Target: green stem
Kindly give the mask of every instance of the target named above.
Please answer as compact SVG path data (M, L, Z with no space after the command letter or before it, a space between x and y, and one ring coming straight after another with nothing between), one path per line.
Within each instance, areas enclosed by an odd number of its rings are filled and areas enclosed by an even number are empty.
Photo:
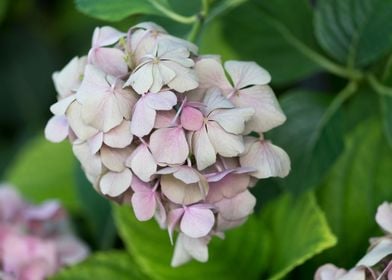
M201 31L205 22L205 20L208 14L209 9L208 0L202 0L202 8L200 12L197 16L197 21L195 21L189 34L187 38L190 41L195 43L198 39Z
M384 85L380 82L378 80L374 75L370 74L366 77L369 82L370 85L378 94L392 97L392 88L388 87Z
M339 92L328 107L323 116L320 124L322 126L329 122L330 120L333 116L345 102L346 101L356 92L358 86L356 81L350 81L344 89Z
M288 28L283 24L268 14L263 12L264 16L277 31L286 39L286 41L292 45L299 51L304 55L328 71L336 75L353 80L357 80L361 79L363 75L360 71L353 69L348 69L330 60L312 49L305 44L300 40L294 36Z
M198 19L197 15L189 16L184 16L177 13L168 8L163 5L158 2L160 1L152 0L148 0L153 6L163 14L169 18L180 23L186 24L190 24L195 23Z

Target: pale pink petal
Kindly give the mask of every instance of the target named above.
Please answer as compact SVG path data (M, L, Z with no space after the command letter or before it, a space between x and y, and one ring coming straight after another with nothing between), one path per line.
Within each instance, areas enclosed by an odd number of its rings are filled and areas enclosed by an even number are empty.
M65 116L53 116L48 122L45 128L45 138L50 141L53 142L57 143L62 141L68 137L69 131L69 127L67 119Z
M123 81L118 79L114 79L114 77L109 76L107 77L115 80L112 80L112 85L115 84L113 93L115 94L117 101L118 110L126 120L130 120L131 116L132 109L133 109L139 97L139 95L129 88L123 88L124 83Z
M85 70L82 83L78 89L76 96L77 100L82 104L89 98L92 96L99 95L105 94L110 87L106 79L106 74L101 70L94 66L95 65L88 64Z
M125 59L125 53L119 49L113 48L97 48L91 50L89 54L90 63L96 66L102 70L106 73L116 77L122 77L128 73L128 66Z
M133 148L129 147L121 149L117 149L111 148L107 146L103 146L101 149L100 154L102 162L109 170L117 172L121 172L125 167L125 164L126 160L130 155L133 152Z
M156 196L157 206L154 217L155 217L155 219L158 223L161 229L166 229L167 227L167 217L166 210L160 199Z
M213 146L215 151L222 156L227 157L232 157L237 156L244 151L244 145L242 136L237 135L226 132L220 125L215 122L209 121L207 125L208 136Z
M234 228L238 227L243 224L247 221L247 217L238 219L236 220L228 220L224 218L220 215L218 215L217 218L217 224L216 226L218 231L225 231Z
M247 88L238 91L229 99L237 106L242 108L246 108L250 107L254 108L255 112L254 117L247 122L245 132L248 133L252 131L261 132L265 132L284 123L286 121L286 117L283 112L272 90L269 86L255 86Z
M132 180L131 187L134 192L151 192L152 188L150 184L142 181L136 176L133 176Z
M101 175L102 169L102 165L100 157L98 154L92 154L90 148L86 142L82 143L73 145L73 151L78 160L80 161L82 165L86 172L87 173L92 175L97 176Z
M132 133L137 136L142 137L150 133L154 126L156 114L156 111L149 106L148 105L146 101L146 97L144 96L139 99L140 100L136 103L135 108L132 116L131 129Z
M176 178L172 175L163 175L160 180L162 193L171 201L178 204L182 204L186 205L194 203L201 201L204 197L204 188L203 191L198 183L186 184L182 181Z
M102 194L112 196L110 197L115 197L120 195L127 190L130 186L132 179L132 174L130 170L126 168L121 172L109 172L107 173L101 178L100 183L100 189L102 193Z
M198 238L191 238L183 234L179 234L179 238L182 238L182 241L185 249L192 257L200 262L206 262L208 259L208 249L207 245L209 241L210 237Z
M4 222L12 219L16 218L25 207L25 203L18 193L13 187L6 185L0 185L0 221Z
M173 255L171 262L171 266L174 267L178 267L188 262L192 259L192 257L185 248L182 240L184 239L182 238L186 238L185 235L180 233L176 241L176 242Z
M75 101L76 97L76 94L72 94L60 100L54 104L50 107L50 111L55 115L64 115L71 104L71 103Z
M126 36L126 34L122 32L121 32L114 28L109 26L105 26L101 27L96 27L93 34L92 45L94 47L100 47L105 46L112 45L117 42L120 38Z
M146 221L150 219L154 216L156 209L157 206L155 197L155 193L151 190L150 192L136 192L132 195L132 199L131 200L133 209L135 213L136 218L140 221Z
M254 108L235 108L230 110L225 109L213 111L209 116L209 119L217 122L222 128L228 132L235 134L240 134L244 132L245 128L245 123L251 119L254 114Z
M232 88L225 75L224 70L220 62L215 59L211 58L203 58L197 62L195 66L195 69L199 77L200 87L207 89L213 87L218 87L222 89L228 89Z
M146 94L145 99L146 97L146 104L151 108L157 110L171 110L177 103L177 98L175 94L173 92L169 91L163 91L165 92L154 93L150 93Z
M235 89L239 89L253 85L263 85L267 84L271 81L271 77L269 73L263 68L254 62L231 61L227 61L224 65L226 69L233 81Z
M170 210L170 212L168 214L168 231L170 240L173 245L173 234L175 227L176 227L185 211L184 208L177 208Z
M182 93L196 88L199 86L198 79L198 78L194 70L186 67L184 67L176 63L169 61L165 61L164 64L170 69L175 71L176 75L168 84L169 87L177 91Z
M24 214L24 218L28 220L43 221L52 219L63 210L60 203L58 201L54 200L50 200L43 202L41 205L29 207L25 210Z
M157 171L157 164L155 160L150 151L146 145L142 143L135 149L131 155L127 160L126 165L131 168L135 175L137 175L141 180L146 182L150 181L151 176Z
M325 264L317 269L314 279L315 280L335 280L342 279L340 278L347 274L347 271L344 269L339 268L332 264Z
M385 202L379 206L377 210L376 217L376 221L382 229L388 232L388 233L392 233L392 209L391 204Z
M217 202L225 198L231 198L244 191L247 189L250 183L250 176L246 174L235 174L231 173L226 176L219 181L215 182L209 182L209 186L210 186L208 194L205 200L211 203Z
M246 154L241 155L240 160L241 166L246 167L252 167L256 169L256 172L251 173L251 175L257 178L279 177L283 177L287 176L290 170L290 160L287 154L284 150L277 146L273 145L270 141L264 140L259 140L252 144Z
M198 208L195 206L191 206L189 207L185 207L185 211L182 218L180 225L180 230L188 236L194 238L199 238L207 235L211 230L214 224L215 220L213 212L209 209Z
M103 140L103 134L102 132L98 132L97 134L89 138L87 141L92 153L94 154L98 152L102 146Z
M223 199L215 204L221 216L227 220L237 220L246 217L251 214L256 203L256 198L247 190L243 192L230 199Z
M177 125L179 124L178 119L173 123L176 113L174 110L170 110L168 111L158 111L156 116L155 121L154 128L166 128L170 126Z
M71 235L65 235L55 239L55 244L57 248L57 251L61 265L72 265L80 262L87 258L89 254L89 250L87 246L79 240Z
M207 134L207 132L205 126L203 126L200 130L195 132L194 135L192 144L193 148L193 152L195 156L196 161L198 170L202 170L215 163L216 161L216 153L214 148Z
M182 111L180 121L181 119L181 124L184 128L188 130L193 131L199 130L202 126L203 124L204 118L202 114L199 110L189 106L185 106Z
M170 128L165 128L159 129L153 132L150 137L150 141L149 145L152 153L157 162L161 163L170 164L181 164L187 159L189 152L189 148L186 139L184 131L181 127L174 127Z
M124 120L120 125L112 129L111 130L104 134L103 142L107 145L113 148L124 148L132 143L133 137L133 136L131 132L131 122L126 120Z

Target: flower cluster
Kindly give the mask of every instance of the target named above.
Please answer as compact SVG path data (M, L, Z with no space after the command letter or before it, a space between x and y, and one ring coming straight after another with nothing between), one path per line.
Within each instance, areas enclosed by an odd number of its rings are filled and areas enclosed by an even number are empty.
M205 262L208 257L207 244L213 235L223 236L224 231L242 224L252 212L256 202L248 188L254 185L256 180L273 176L284 177L289 173L290 162L286 153L263 137L263 133L283 123L286 119L269 84L271 78L268 72L253 62L227 61L223 67L218 56L198 56L196 45L168 34L165 30L153 23L142 23L131 28L126 35L110 27L95 28L91 47L87 57L75 58L53 77L59 100L50 108L54 115L48 123L45 131L47 139L56 142L69 138L87 176L99 193L119 202L131 203L138 220L145 221L155 217L161 227L168 229L171 241L175 230L179 232L172 262L173 267L186 262L192 258Z
M66 212L57 201L48 201L36 206L30 204L23 200L17 192L11 187L0 184L0 279L9 280L16 280L20 279L29 280L42 280L53 274L63 266L71 265L80 262L88 255L89 251L87 247L72 234L67 218Z
M344 269L339 268L332 264L325 264L318 269L315 275L315 280L355 280L359 279L363 280L392 279L392 204L385 202L379 206L376 215L376 221L385 232L385 236L370 239L370 246L366 255L357 263L355 267L348 271Z

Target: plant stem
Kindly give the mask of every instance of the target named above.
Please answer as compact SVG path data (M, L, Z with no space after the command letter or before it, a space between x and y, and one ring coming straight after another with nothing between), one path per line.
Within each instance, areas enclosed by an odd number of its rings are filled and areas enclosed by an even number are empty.
M371 74L370 74L366 77L369 82L370 85L378 94L392 97L392 88L386 86L379 82L375 76Z
M207 17L209 9L208 0L202 0L202 7L200 12L197 16L196 14L197 19L193 24L192 28L187 38L188 40L192 42L196 42L198 39L200 35L201 30L205 22L205 18Z
M197 22L198 18L197 15L189 16L184 16L177 13L170 9L159 3L159 1L153 0L149 0L150 3L158 10L163 14L169 18L180 23L187 24L191 24Z

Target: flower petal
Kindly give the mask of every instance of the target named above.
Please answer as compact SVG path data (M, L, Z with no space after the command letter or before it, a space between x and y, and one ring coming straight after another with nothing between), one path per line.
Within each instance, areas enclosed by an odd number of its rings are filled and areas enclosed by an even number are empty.
M126 165L131 168L135 175L137 175L141 180L146 182L150 181L151 176L157 171L157 164L154 158L146 145L142 143L135 149L131 155L127 160Z
M133 137L133 136L131 132L131 122L126 120L124 120L120 125L112 129L111 130L104 134L103 142L107 145L113 148L124 148L132 143Z
M89 138L87 141L92 153L94 154L98 152L102 146L103 140L103 134L102 132L98 132L97 134Z
M93 34L92 45L94 47L100 47L105 46L112 45L117 42L120 38L125 36L126 34L122 32L121 32L114 28L109 26L105 26L101 27L96 27Z
M45 138L50 141L53 142L58 143L66 139L69 133L69 127L67 119L65 116L53 116L48 122L45 128Z
M231 198L242 192L246 190L250 184L250 176L247 174L235 174L231 173L224 177L220 180L216 182L209 182L209 186L210 186L208 194L205 201L212 203L218 202L224 198Z
M194 108L189 106L185 106L182 111L181 114L180 121L181 119L181 125L187 130L194 131L198 130L202 127L204 118L202 113L198 110Z
M81 116L82 109L82 105L77 102L73 102L68 109L66 114L69 126L74 133L77 137L79 139L83 141L86 140L95 135L99 132L97 129L89 125L84 122Z
M250 107L254 108L255 112L254 116L247 122L245 132L248 133L252 131L259 132L265 132L284 123L286 121L286 117L283 112L272 90L269 86L255 86L247 88L238 91L229 99L237 106L242 108L246 108Z
M142 137L150 133L154 126L155 122L156 115L156 111L149 106L148 107L147 101L145 96L142 96L136 104L134 110L132 117L131 130L133 134L137 136Z
M391 204L385 202L379 206L377 210L376 217L376 221L379 225L382 228L389 233L392 233L392 209Z
M132 205L136 218L140 221L146 221L151 219L154 215L156 210L157 205L156 201L155 194L152 190L149 192L135 192L132 196L132 200L131 198Z
M340 278L347 274L347 271L344 269L339 268L332 264L325 264L317 269L314 279L315 280L333 280L342 279Z
M202 170L215 163L216 161L216 153L214 148L207 134L207 132L205 126L203 126L200 130L195 132L193 138L192 144L193 148L193 152L195 156L196 161L198 170Z
M157 110L171 110L177 103L177 98L176 96L173 92L169 91L163 91L165 92L154 93L150 93L146 94L145 99L146 104L151 108Z
M143 94L149 91L153 83L153 74L152 65L151 63L147 63L135 69L128 79L124 85L125 86L130 86L139 94Z
M211 230L214 224L215 220L213 212L210 209L198 208L197 205L192 205L194 206L186 207L180 224L180 228L183 233L190 237L195 238L199 238L207 235Z
M256 141L253 143L247 145L250 145L248 152L240 156L240 162L241 166L246 167L252 167L256 169L256 172L251 173L251 175L259 179L263 178L276 177L283 177L287 176L290 170L290 160L287 154L284 150L277 146L273 145L270 141L264 140L260 140L248 138L247 142L252 141Z
M204 195L198 183L186 184L182 181L176 178L172 175L163 175L160 180L162 193L171 201L178 204L182 204L186 205L198 202L204 198Z
M202 175L197 172L196 170L191 167L185 166L180 166L178 169L173 172L173 176L178 179L182 181L187 184L196 183L200 181Z
M121 172L109 172L104 175L101 179L100 182L100 189L102 193L102 194L112 196L110 197L115 197L120 195L126 191L130 186L132 179L132 174L130 170L126 168Z
M174 127L170 128L162 128L157 130L152 133L150 137L150 141L149 145L152 153L157 162L161 163L170 164L181 164L187 159L189 152L189 148L186 139L184 131L181 127Z
M76 98L76 94L73 94L61 99L50 107L50 111L55 115L64 115L71 104L72 103L74 102Z
M251 214L256 203L256 198L247 190L243 192L230 199L223 199L215 204L218 209L218 211L223 218L227 220L237 220L246 217Z
M203 102L206 106L205 110L205 114L206 116L210 114L213 110L220 109L225 109L234 108L234 105L226 97L222 95L221 91L217 88L212 88L207 91L205 96L203 100Z
M240 154L244 151L244 143L242 136L237 135L226 132L220 125L213 121L209 121L207 125L208 136L213 146L215 151L219 154L225 157L232 157L236 156Z
M211 58L202 58L196 63L195 68L196 72L199 77L200 87L206 89L216 87L223 89L231 89L232 87L228 81L225 75L224 70L221 64L218 60Z
M222 128L228 132L235 134L241 134L245 129L245 123L253 117L254 113L254 108L237 108L233 109L226 110L228 109L216 110L210 114L209 119L217 122Z
M253 85L263 85L267 84L271 81L271 77L269 73L263 68L254 62L232 61L227 61L224 65L225 68L230 75L234 83L234 88L239 89Z
M121 149L117 149L111 148L107 146L103 146L101 149L100 154L102 162L109 170L117 172L121 172L125 167L125 164L126 160L132 152L133 151L133 147L129 147Z
M113 48L104 48L100 48L92 49L89 54L90 63L96 66L102 70L106 73L115 77L122 77L128 73L128 66L125 60L125 53L119 49Z

